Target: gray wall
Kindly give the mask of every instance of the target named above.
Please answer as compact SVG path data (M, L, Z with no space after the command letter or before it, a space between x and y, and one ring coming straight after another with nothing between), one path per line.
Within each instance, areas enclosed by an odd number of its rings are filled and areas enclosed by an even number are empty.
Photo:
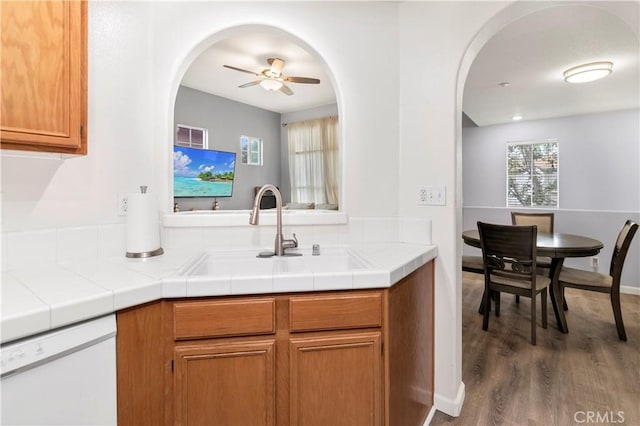
M254 187L269 183L280 186L280 161L281 119L280 114L244 104L186 87L181 85L176 99L174 123L204 128L208 129L209 139L209 148L236 152L237 156L233 196L228 198L219 198L218 201L222 209L250 209L253 203ZM260 137L263 141L263 166L245 165L240 163L240 144L239 140L241 135ZM211 209L212 199L196 198L192 199L180 198L178 202L181 210L198 209Z
M557 138L559 146L559 208L555 210L555 229L560 232L585 235L599 239L605 244L600 256L600 272L608 272L611 255L616 236L627 218L640 223L640 109L603 113L474 128L465 128L462 133L463 155L463 229L475 228L478 220L499 223L510 223L510 211L515 209L506 207L506 173L505 146L506 142ZM633 287L640 293L640 235L636 235L626 261L622 279L622 285ZM589 268L589 259L568 259L565 263L571 266ZM478 250L465 246L464 254L477 254Z

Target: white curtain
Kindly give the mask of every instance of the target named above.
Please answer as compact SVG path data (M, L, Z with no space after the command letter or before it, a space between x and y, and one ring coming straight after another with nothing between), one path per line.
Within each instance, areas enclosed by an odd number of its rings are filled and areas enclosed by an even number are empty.
M289 167L291 184L292 202L301 203L315 202L317 204L337 204L339 191L339 168L338 117L326 117L324 118L304 121L288 124Z

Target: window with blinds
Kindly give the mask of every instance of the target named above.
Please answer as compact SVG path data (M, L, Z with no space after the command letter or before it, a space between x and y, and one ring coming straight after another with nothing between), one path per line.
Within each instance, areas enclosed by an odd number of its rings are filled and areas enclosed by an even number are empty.
M558 144L556 139L532 142L518 142L508 143L506 152L507 172L507 186L506 191L507 207L517 207L521 206L530 207L558 207L559 196L558 189Z
M208 133L207 129L183 125L178 125L176 134L175 145L199 149L208 149Z

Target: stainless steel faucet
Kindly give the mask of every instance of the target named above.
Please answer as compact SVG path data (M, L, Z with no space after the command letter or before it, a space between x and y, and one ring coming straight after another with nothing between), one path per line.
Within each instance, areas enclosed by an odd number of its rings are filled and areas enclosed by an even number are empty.
M277 215L276 232L274 247L274 254L277 256L285 256L285 249L298 247L298 242L294 232L293 239L284 239L282 231L282 196L278 189L273 184L264 184L255 196L254 202L249 221L250 225L259 225L259 213L261 200L266 191L270 191L274 194L276 201L276 211Z

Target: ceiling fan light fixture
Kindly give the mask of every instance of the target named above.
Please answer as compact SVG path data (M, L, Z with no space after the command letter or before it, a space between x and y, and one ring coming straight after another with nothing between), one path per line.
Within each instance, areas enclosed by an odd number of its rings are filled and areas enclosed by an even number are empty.
M283 85L281 81L273 79L265 79L260 82L260 86L269 91L277 91L281 89Z
M585 83L603 78L609 75L612 71L613 63L608 61L602 61L600 62L595 62L584 64L570 68L563 73L565 81L569 83Z

